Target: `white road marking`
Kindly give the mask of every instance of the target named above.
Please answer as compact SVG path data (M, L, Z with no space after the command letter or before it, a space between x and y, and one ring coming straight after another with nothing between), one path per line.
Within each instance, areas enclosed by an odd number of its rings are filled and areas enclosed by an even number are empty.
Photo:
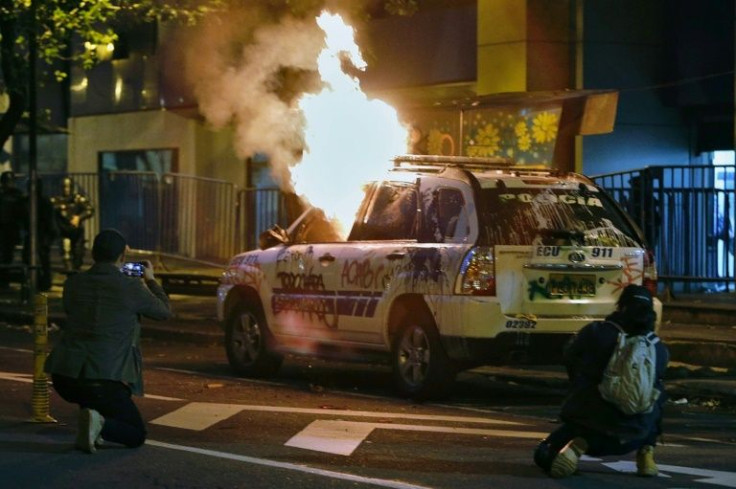
M395 489L431 489L426 486L422 486L398 481L366 477L345 473L309 467L305 466L229 453L179 445L171 444L148 439L145 444L153 446L192 453L264 466L300 472L313 475L331 478Z
M673 473L701 477L700 479L695 479L694 482L699 482L705 484L717 485L730 488L736 488L736 472L729 472L670 465L658 465L660 476L671 477L665 473ZM618 472L635 472L636 470L634 462L628 461L618 461L616 462L602 464Z
M150 394L144 394L144 397L147 398L158 400L169 401L187 401L184 399L179 398Z
M208 428L221 420L226 419L242 411L241 406L232 404L196 403L190 403L178 409L153 420L149 423L159 425L192 430L201 431Z
M691 437L675 435L671 436L682 440L700 442L718 444L732 445L736 444L733 442L714 439L698 437ZM667 443L666 446L678 446L671 443Z
M501 430L475 429L466 428L380 423L353 422L338 420L318 420L313 422L300 432L285 443L286 446L347 456L351 455L366 438L376 429L441 433L474 435L500 437L508 437L542 439L548 433Z
M152 421L149 423L192 430L203 430L224 419L241 411L256 411L276 413L285 413L306 414L322 416L328 415L390 419L406 419L428 421L475 423L511 425L523 425L522 423L488 418L453 416L428 415L386 412L360 411L333 409L321 409L255 405L244 405L193 402Z
M318 420L313 422L284 444L287 446L340 455L349 456L371 433L376 427L370 423L338 421Z
M615 462L604 462L600 459L595 459L595 461L601 461L603 465L618 472L624 473L628 473L632 474L636 473L636 467L635 462L631 461L620 460ZM658 465L660 471L657 477L667 478L671 478L671 476L664 474L661 469L661 465Z
M246 410L280 412L304 414L331 415L361 417L403 419L430 421L460 422L469 423L497 424L506 425L524 425L525 423L482 417L449 416L437 415L429 415L387 412L361 411L334 409L297 408L289 407L251 405L243 405L242 408Z
M0 346L0 349L11 351L19 352L24 353L34 353L33 350L24 349Z
M32 374L20 373L4 372L0 372L0 379L28 383L32 383L33 381Z
M0 372L0 380L8 380L27 383L33 383L32 374L20 373L4 372ZM152 399L168 401L184 401L184 399L177 398L157 395L151 394L145 394L144 397Z

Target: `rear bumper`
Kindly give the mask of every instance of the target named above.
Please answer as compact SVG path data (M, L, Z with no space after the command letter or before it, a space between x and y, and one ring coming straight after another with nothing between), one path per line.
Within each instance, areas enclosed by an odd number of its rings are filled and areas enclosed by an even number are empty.
M494 338L466 338L451 336L442 337L443 344L451 359L465 366L470 367L484 365L541 365L562 364L565 345L576 335L572 333L542 333L504 332L499 334Z
M498 325L495 329L491 320L494 314L476 312L462 325L476 332L484 326L484 333L490 336L472 337L454 334L441 334L442 342L450 358L466 366L493 365L539 365L562 364L565 346L577 333L582 327L595 320L603 320L604 318L579 317L575 318L537 318L533 321L526 323L515 318L501 316L506 327ZM655 333L661 325L662 303L655 297L654 306L657 317ZM510 325L523 329L508 329ZM498 328L502 331L490 337ZM524 326L530 326L529 330L524 330ZM491 311L498 313L492 307Z

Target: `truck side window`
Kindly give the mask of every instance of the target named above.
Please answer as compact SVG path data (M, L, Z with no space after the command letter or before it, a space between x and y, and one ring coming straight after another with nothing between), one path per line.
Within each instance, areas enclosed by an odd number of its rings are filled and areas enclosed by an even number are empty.
M463 242L469 233L467 212L462 192L458 189L445 187L436 189L432 193L432 197L424 215L422 241L440 243L451 242Z
M293 237L293 242L298 244L301 243L323 243L344 241L326 217L324 213L321 209L313 209L309 216L302 222L296 230Z
M417 194L414 185L385 182L378 188L370 208L361 226L359 240L405 240L416 239Z

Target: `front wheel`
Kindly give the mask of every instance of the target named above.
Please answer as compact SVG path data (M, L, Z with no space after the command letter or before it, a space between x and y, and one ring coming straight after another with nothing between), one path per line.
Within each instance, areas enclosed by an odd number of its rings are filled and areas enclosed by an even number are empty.
M448 396L454 383L457 371L447 356L440 341L439 335L435 327L427 321L415 321L405 323L400 329L394 340L392 351L392 365L394 382L397 389L401 395L419 400L444 398Z
M261 308L248 303L244 303L237 306L230 316L226 326L225 348L230 366L238 375L250 377L265 377L275 374L281 365L283 358L272 350L273 338L268 328Z

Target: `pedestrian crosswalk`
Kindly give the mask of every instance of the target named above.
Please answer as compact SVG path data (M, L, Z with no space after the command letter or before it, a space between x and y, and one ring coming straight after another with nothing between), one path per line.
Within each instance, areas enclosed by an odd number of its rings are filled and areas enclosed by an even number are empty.
M202 431L243 411L258 411L266 413L286 413L306 415L306 427L290 438L285 444L287 446L341 455L351 455L370 434L376 430L413 431L417 432L527 439L542 439L547 433L530 431L525 423L486 417L430 415L384 412L318 409L278 406L227 404L192 402L149 422L151 424L189 430ZM501 425L504 429L478 428L477 425ZM345 421L344 417L363 420L380 418L380 422L372 421ZM432 424L418 424L396 423L397 419ZM447 423L477 426L470 428L461 426L447 426ZM313 419L338 416L343 419Z
M402 412L379 412L375 411L225 403L188 402L184 399L152 394L146 398L159 401L174 402L174 409L150 421L151 425L196 431L203 431L235 417L244 412L254 412L276 416L291 415L290 422L279 425L283 428L295 430L285 438L282 446L350 457L373 432L382 431L425 433L429 444L433 434L528 440L543 438L547 434L534 430L538 423L505 416L496 417L491 413L480 416L459 416ZM660 477L671 478L678 476L689 482L736 489L736 473L702 468L659 464ZM192 453L293 470L299 470L335 478L351 478L356 476L336 472L322 473L317 469L275 462L270 460L149 440L148 444L162 448L186 451ZM599 464L618 472L635 472L635 467L630 460L610 460L582 457L581 464ZM12 372L0 372L0 381L32 383L31 374ZM371 484L395 488L419 488L420 486L376 479L360 480ZM690 438L699 442L718 443L717 440ZM681 449L685 446L668 443L667 448Z

